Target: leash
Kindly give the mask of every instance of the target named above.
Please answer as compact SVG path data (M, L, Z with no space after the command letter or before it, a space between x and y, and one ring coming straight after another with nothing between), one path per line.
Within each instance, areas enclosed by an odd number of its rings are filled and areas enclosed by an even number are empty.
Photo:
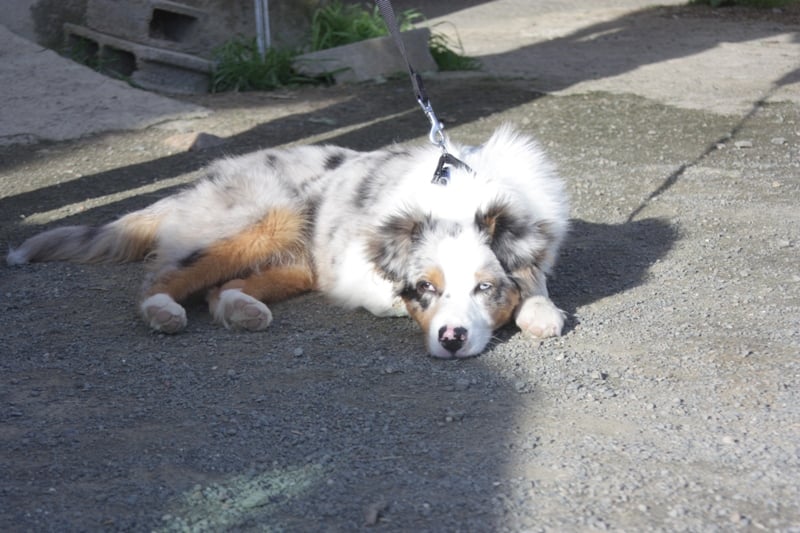
M402 38L399 29L393 8L390 0L376 0L377 5L387 27L398 49L406 64L416 98L424 113L432 126L428 135L430 142L440 148L442 152L431 183L441 185L448 185L450 178L450 169L462 167L472 173L472 169L465 163L450 153L447 148L449 141L444 130L444 125L438 120L426 91L421 77L411 64Z

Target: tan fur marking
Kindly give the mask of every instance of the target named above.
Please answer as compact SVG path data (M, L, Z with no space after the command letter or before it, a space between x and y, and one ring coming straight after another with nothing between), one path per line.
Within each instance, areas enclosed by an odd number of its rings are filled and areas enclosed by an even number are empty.
M436 303L423 310L417 302L411 301L406 306L410 316L417 322L426 335L429 330L431 321L435 315L438 307ZM440 268L436 267L431 267L425 273L423 280L432 283L440 294L445 290L445 281L444 274Z
M194 263L184 268L168 272L158 279L148 289L144 297L158 293L166 293L177 301L181 301L191 294L203 289L235 278L266 263L271 259L285 255L295 256L302 261L301 257L304 253L303 232L305 225L304 217L293 211L284 209L273 209L261 221L232 237L219 241L203 251L202 256Z
M427 337L430 327L431 320L432 320L436 313L436 304L424 310L419 307L418 303L414 302L410 302L406 305L410 317L417 322Z
M495 299L489 301L487 310L490 316L493 329L497 329L510 321L520 302L520 292L515 286L509 286L503 293L501 298ZM475 281L476 285L484 281L491 281L494 276L491 271L480 271L475 274Z
M239 279L228 282L219 288L220 291L235 288L241 289L243 293L247 294L265 303L271 303L285 300L314 288L314 276L312 271L306 264L283 267L272 267L254 274L244 279Z
M137 212L126 215L110 226L118 226L121 230L122 235L116 237L118 242L113 251L110 260L120 262L143 259L152 248L160 221L159 217L146 213Z
M518 289L510 289L502 305L495 307L489 309L493 329L496 329L504 325L510 321L520 303L520 295Z
M427 337L431 321L435 315L438 305L435 303L424 309L420 306L419 302L412 300L406 301L406 307L410 317L416 321ZM426 271L424 276L420 281L427 281L434 285L437 292L441 293L444 288L444 275L440 268L436 267L431 267Z
M439 293L443 292L445 288L445 280L444 275L440 268L436 267L432 267L426 271L424 280L431 282L436 288Z

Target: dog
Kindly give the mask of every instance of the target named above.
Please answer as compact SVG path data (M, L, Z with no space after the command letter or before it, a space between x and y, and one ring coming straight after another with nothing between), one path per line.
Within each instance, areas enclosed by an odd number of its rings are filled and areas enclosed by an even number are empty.
M429 354L439 358L462 358L480 354L493 338L494 331L513 320L522 331L537 338L561 335L565 317L549 298L546 281L568 227L568 205L563 184L535 141L503 125L479 148L448 147L457 164L446 164L446 184L430 179L435 169L441 170L444 156L433 144L412 149L396 146L366 153L335 146L302 146L264 150L211 163L201 178L184 190L102 226L63 226L36 234L6 256L10 265L42 261L107 262L145 261L148 268L138 309L153 331L177 333L188 324L182 302L193 294L205 292L213 320L229 329L263 331L273 319L267 304L316 289L346 308L362 307L378 316L410 315L421 327Z

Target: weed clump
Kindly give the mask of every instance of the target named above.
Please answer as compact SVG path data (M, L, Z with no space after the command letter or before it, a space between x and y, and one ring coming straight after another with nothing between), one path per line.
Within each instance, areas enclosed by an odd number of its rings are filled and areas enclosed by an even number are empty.
M331 77L313 78L299 74L292 68L292 61L301 51L270 48L262 59L258 51L255 39L237 37L227 42L215 50L214 57L216 67L212 75L211 90L215 92L227 91L270 90L281 87L311 83L331 83ZM336 0L316 10L311 20L310 41L307 50L312 52L388 35L388 31L377 7L370 9L364 6L343 3ZM474 70L480 67L477 60L465 56L452 49L450 40L442 34L433 33L429 42L430 51L440 70ZM398 14L398 25L401 31L410 30L416 22L424 21L424 15L413 9Z

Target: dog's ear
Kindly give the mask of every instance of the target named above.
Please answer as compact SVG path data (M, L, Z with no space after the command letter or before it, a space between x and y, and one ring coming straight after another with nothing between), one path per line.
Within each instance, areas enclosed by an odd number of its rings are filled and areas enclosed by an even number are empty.
M500 199L491 203L485 208L478 211L475 216L475 225L485 236L493 252L508 273L522 268L537 265L545 254L549 243L554 237L547 221L535 221L527 214L514 210L511 204Z
M369 259L383 275L392 281L400 281L406 278L411 264L412 253L426 231L432 224L432 220L429 214L402 212L388 218L379 225L367 241L367 255Z

